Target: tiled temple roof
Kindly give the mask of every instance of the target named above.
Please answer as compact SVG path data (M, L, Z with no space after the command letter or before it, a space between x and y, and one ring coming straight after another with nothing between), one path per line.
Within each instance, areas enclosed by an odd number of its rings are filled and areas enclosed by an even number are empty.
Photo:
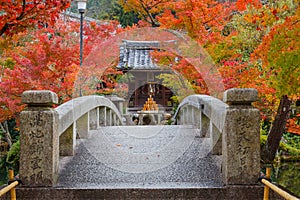
M153 62L150 55L153 50L158 49L160 45L158 41L137 41L123 40L123 44L120 47L120 56L119 63L117 67L118 68L122 70L147 70L160 69L158 65Z

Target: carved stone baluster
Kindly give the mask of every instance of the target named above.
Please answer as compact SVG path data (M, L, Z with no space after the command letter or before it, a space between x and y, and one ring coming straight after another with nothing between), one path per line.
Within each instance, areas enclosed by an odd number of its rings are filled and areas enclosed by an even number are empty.
M228 185L256 184L260 169L260 114L259 110L253 107L251 103L257 100L257 90L253 89L239 89L233 88L225 92L224 95L223 101L230 106L226 109L226 115L224 129L222 134L223 162L222 170L224 175L224 182Z
M58 103L58 98L56 94L50 91L32 91L25 91L22 96L22 102L29 105L25 110L21 112L20 119L21 120L20 127L20 177L25 186L38 187L36 186L50 187L56 185L58 176L59 160L59 146L58 123L58 113L51 106Z

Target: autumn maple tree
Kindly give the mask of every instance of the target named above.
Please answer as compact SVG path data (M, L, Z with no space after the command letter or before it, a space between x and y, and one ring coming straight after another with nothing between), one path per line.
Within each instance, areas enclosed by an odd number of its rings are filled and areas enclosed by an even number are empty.
M8 84L7 80L12 83L16 79L22 80L22 76L26 75L26 73L22 74L21 69L15 66L17 62L9 52L19 52L18 48L31 40L27 35L29 29L33 29L37 28L46 27L54 24L60 13L69 6L70 1L36 1L17 0L13 1L0 1L0 58L1 68L0 73L1 93L1 117L0 130L5 136L7 142L11 145L11 140L9 132L7 120L12 118L20 111L22 107L20 104L20 95L18 92L22 91L22 88L26 88L26 84L23 85L16 81L13 85ZM10 73L9 71L15 71L16 73Z
M21 102L21 95L25 90L42 89L52 90L58 94L61 102L72 98L73 86L78 70L78 44L77 39L72 33L77 26L71 23L67 26L63 21L56 23L55 27L42 28L37 30L29 30L21 33L15 34L11 37L1 38L2 50L0 61L2 65L0 88L0 121L5 128L7 119L16 118L24 106ZM3 133L9 131L4 129Z
M19 0L12 1L10 0L2 0L0 3L0 36L4 34L11 34L26 30L30 27L38 26L40 27L42 26L53 25L61 12L70 6L71 0L55 0L57 1L49 0L41 1Z
M300 49L299 33L300 25L300 9L298 6L292 15L286 17L283 23L279 23L272 27L269 33L263 38L262 42L253 54L253 57L261 60L263 64L262 66L265 72L264 76L268 78L269 85L275 88L276 93L275 94L280 101L279 107L269 134L269 136L263 153L266 153L267 161L271 161L273 160L283 133L285 131L286 123L289 117L292 100L297 100L300 96L300 90L299 86L300 82L300 61L299 57ZM282 7L278 9L287 9L286 7Z
M12 137L11 133L18 132L17 128L12 130L13 119L18 117L18 113L25 107L21 104L20 97L22 92L27 89L39 88L42 84L38 84L38 79L45 83L49 77L45 78L47 74L56 78L58 74L63 74L62 70L56 69L56 64L52 63L53 69L53 73L46 72L41 72L41 65L44 64L44 69L52 65L48 62L46 66L46 60L51 56L46 53L54 51L55 47L61 43L57 38L53 38L54 43L52 47L46 40L51 34L54 35L54 31L49 30L49 33L43 29L46 27L53 26L60 13L69 6L70 1L34 1L17 0L13 1L0 1L0 62L1 66L0 73L0 143L4 139L7 143L9 148L15 146L18 137ZM41 45L47 45L51 50L42 48ZM57 81L52 84L65 84L62 82L58 83ZM33 33L40 28L39 33ZM36 78L43 73L43 77ZM24 50L28 47L32 49ZM61 48L64 48L62 44ZM67 72L65 75L69 75Z
M258 88L260 99L257 104L261 110L264 118L273 122L269 134L266 146L262 154L263 159L267 162L271 162L274 158L280 142L282 135L285 131L286 124L290 111L291 100L296 100L299 96L299 60L297 55L299 55L299 19L299 8L296 2L289 2L282 0L267 4L262 4L258 1L237 1L237 5L238 14L234 15L227 25L230 31L227 37L222 41L209 47L213 57L220 65L220 71L223 75L226 88L235 87L249 87Z
M79 44L78 39L79 23L75 21L64 20L57 19L54 25L35 29L28 29L21 32L6 36L0 38L1 55L0 62L2 65L0 77L1 77L0 86L0 121L5 128L6 119L17 118L24 106L21 102L21 94L26 90L50 90L58 94L60 104L78 95L75 90L75 84L78 79L78 74L80 73L79 60ZM102 24L91 23L85 25L84 30L87 35L84 41L84 59L97 43L98 40L108 38L114 34L118 28L118 24L114 22L110 23ZM7 130L3 127L2 132L7 133Z

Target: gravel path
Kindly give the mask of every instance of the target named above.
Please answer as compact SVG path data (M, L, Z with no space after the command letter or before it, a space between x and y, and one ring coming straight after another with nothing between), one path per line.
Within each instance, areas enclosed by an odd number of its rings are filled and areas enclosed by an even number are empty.
M75 156L61 158L60 165L59 187L62 188L188 188L211 187L222 187L220 168L220 156L213 156L210 154L211 146L210 138L201 138L198 130L188 126L115 126L113 127L104 127L95 131L91 131L89 139L83 140L78 140L78 143Z

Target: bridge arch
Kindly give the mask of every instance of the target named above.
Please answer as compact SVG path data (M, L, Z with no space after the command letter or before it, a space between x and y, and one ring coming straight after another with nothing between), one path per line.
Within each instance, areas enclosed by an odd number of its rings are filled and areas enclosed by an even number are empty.
M108 99L102 96L91 95L89 96L85 96L73 99L55 108L59 116L58 130L60 142L60 155L65 156L74 154L74 150L76 143L76 138L88 138L89 129L90 130L99 128L100 125L104 126L108 125L110 126L119 125L123 124L122 118L120 112L116 106ZM72 140L69 139L72 138Z
M101 124L105 126L106 125L121 125L122 123L122 118L120 112L117 107L113 104L113 102L103 96L91 95L89 96L85 96L74 99L67 102L55 108L59 115L59 131L60 135L71 125L75 122L74 121L78 120L88 113L91 115L89 112L93 111L95 109L100 108L106 108L111 110L116 116L115 121L110 121L113 119L108 118L104 119L100 119L99 121L90 121L90 128L97 128ZM98 114L99 116L99 113L95 113L93 114ZM107 115L103 116L107 118ZM94 112L98 112L97 110Z

